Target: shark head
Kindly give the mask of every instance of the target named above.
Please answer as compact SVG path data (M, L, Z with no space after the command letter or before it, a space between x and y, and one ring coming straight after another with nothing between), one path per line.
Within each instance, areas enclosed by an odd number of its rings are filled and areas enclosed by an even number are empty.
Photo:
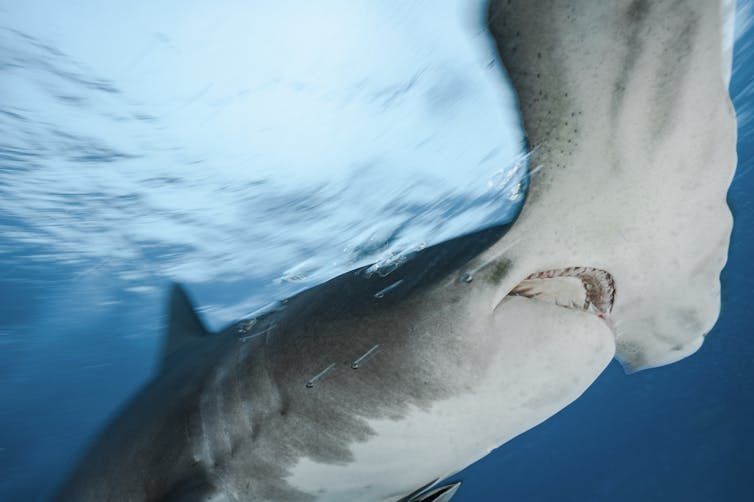
M549 301L553 306L589 311L602 318L614 336L617 358L629 372L671 363L695 352L715 323L720 307L720 272L725 263L732 222L725 196L736 165L736 121L727 90L730 67L729 50L722 49L725 27L731 20L716 2L579 2L575 10L555 1L546 8L525 1L491 2L488 20L501 57L518 96L523 122L531 148L531 178L527 202L512 230L470 266L486 273L496 282L495 306L514 295Z

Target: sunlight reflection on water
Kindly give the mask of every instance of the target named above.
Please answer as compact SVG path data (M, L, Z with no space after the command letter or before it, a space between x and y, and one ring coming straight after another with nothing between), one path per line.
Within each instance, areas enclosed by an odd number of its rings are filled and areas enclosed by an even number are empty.
M392 9L344 1L328 9L292 8L284 2L274 6L179 8L178 4L122 9L85 2L44 20L19 5L9 11L0 31L4 99L0 109L0 205L4 249L21 251L34 261L71 265L83 275L101 271L125 281L131 292L153 293L166 279L192 284L253 282L237 307L210 297L204 313L218 323L272 296L280 298L361 265L396 260L418 248L512 219L520 206L527 168L515 104L481 21L462 15L457 0L438 5L430 19L420 4Z

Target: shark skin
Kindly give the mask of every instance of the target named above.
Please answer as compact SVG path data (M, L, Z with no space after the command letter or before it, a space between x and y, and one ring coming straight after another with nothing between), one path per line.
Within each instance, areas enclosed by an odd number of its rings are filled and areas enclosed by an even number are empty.
M667 364L695 352L716 319L719 306L719 273L725 262L731 219L724 197L735 166L735 118L727 92L730 62L723 44L724 4L710 1L544 1L507 0L490 2L488 24L516 92L532 154L530 188L521 214L513 225L489 229L425 249L396 270L385 274L362 267L295 296L264 315L238 322L215 334L206 333L181 287L174 288L164 362L159 374L103 432L60 493L59 500L272 501L409 501L450 499L458 486L437 487L437 481L464 468L503 443L552 416L581 395L615 355L631 371Z
M386 277L366 267L350 272L291 298L270 313L232 325L218 334L206 333L181 287L176 286L171 296L169 332L161 374L129 404L101 438L59 497L63 500L325 500L362 498L396 500L422 485L432 489L439 476L432 470L417 481L412 474L396 486L389 478L373 496L373 482L368 477L354 480L354 488L330 487L311 493L288 484L289 470L301 458L309 458L340 469L354 461L349 445L376 437L369 423L371 419L396 421L413 409L428 408L434 400L461 393L455 372L483 373L483 362L461 357L470 332L488 331L486 326L446 330L440 326L470 307L468 291L479 285L489 289L491 282L457 276L458 267L505 233L507 227L493 228L428 248ZM453 295L445 310L437 310L435 295ZM420 492L408 500L422 500ZM425 322L405 322L423 317Z
M495 291L500 270L495 266L472 277L459 273L463 264L507 230L501 226L428 248L386 277L362 267L289 299L280 308L252 320L241 321L214 335L205 332L181 287L175 287L171 297L169 334L161 373L106 430L62 492L60 500L397 500L421 486L425 488L407 500L418 501L436 491L435 481L454 470L458 458L481 457L511 433L501 422L514 422L516 430L534 414L540 422L578 396L613 356L612 338L596 316L522 298L509 301L528 304L514 311L485 317L479 310L480 300ZM477 438L464 438L460 429L470 420L485 434ZM528 332L501 337L506 324L523 325ZM490 406L490 399L501 397L502 407ZM441 450L427 457L426 448ZM575 342L580 350L568 350Z

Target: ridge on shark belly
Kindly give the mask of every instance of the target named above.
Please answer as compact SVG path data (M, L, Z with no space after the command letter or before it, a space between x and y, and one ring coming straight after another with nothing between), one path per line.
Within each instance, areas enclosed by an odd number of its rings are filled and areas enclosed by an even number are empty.
M581 395L615 355L629 372L673 362L696 351L716 320L719 304L719 273L725 261L731 220L724 196L735 166L735 119L726 90L730 61L723 48L724 5L709 1L491 1L488 24L517 95L534 165L526 202L516 222L467 235L423 250L388 275L374 274L365 266L285 300L281 307L210 334L203 326L181 287L173 288L168 335L161 372L108 426L60 493L60 500L279 501L448 501L459 487L437 483L556 413Z

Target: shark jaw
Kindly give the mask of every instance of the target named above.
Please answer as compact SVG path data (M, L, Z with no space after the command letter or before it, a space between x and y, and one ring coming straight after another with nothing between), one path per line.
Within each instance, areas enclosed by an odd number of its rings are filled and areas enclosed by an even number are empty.
M550 302L562 307L585 311L594 311L600 318L605 318L612 309L615 301L615 280L609 272L591 267L568 267L563 269L542 271L530 275L510 291L509 296L521 296Z
M509 292L506 298L519 296L536 300L572 310L594 314L604 322L617 339L617 333L615 325L610 317L616 298L616 287L614 278L610 273L604 270L592 267L567 267L562 269L555 269L538 272L529 275Z

